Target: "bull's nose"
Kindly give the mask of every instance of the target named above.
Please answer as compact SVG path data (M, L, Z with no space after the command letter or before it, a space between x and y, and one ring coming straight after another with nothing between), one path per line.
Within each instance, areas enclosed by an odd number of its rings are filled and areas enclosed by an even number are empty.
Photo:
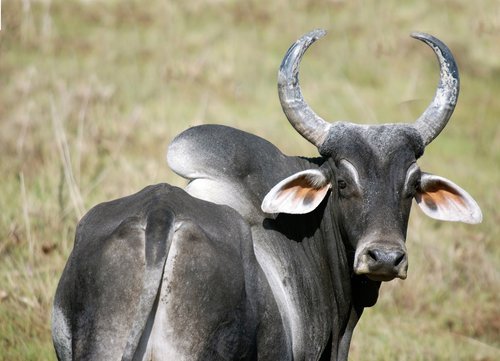
M405 252L399 251L400 250L394 251L388 251L377 249L367 249L367 254L370 259L371 263L375 266L379 265L380 266L396 267L402 263L405 260L406 256Z
M397 277L402 279L406 279L408 265L407 256L405 250L400 248L388 248L372 246L373 247L368 247L356 255L354 271L358 274L364 274L373 279L386 281Z

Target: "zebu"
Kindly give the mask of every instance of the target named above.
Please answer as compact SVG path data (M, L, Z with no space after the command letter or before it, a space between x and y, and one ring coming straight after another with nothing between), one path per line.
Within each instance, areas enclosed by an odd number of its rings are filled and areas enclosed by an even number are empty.
M481 222L481 211L470 195L447 179L422 172L416 162L426 147L442 130L453 112L459 92L458 72L451 52L440 40L419 32L412 35L429 45L437 56L441 71L440 81L432 103L414 124L357 125L345 122L328 123L319 117L303 100L298 80L299 63L306 49L325 32L317 30L303 36L287 52L280 68L278 86L281 104L288 119L298 132L319 149L320 157L313 159L286 156L264 139L229 127L209 125L192 128L179 135L169 147L168 161L173 170L191 180L185 191L165 184L150 186L133 195L96 206L78 224L74 248L58 286L53 311L53 337L58 359L99 360L230 360L346 360L352 332L364 308L375 304L381 282L406 277L408 264L405 241L412 198L427 215L436 219L474 223Z

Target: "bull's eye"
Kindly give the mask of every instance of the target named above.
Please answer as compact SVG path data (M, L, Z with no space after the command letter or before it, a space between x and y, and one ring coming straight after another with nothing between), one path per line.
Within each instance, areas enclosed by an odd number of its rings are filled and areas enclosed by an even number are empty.
M338 188L341 189L345 189L347 187L347 183L343 180L338 180Z

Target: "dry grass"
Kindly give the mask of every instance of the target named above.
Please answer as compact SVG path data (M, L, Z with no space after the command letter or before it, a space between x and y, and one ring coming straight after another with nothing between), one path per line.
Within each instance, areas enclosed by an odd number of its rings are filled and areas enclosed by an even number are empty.
M57 282L72 247L75 224L86 209L99 202L128 194L150 184L165 181L180 185L184 183L169 171L163 159L166 146L177 133L193 124L218 123L231 125L262 135L290 154L314 154L314 149L293 132L281 112L276 93L276 70L286 49L297 36L318 26L329 30L329 36L311 49L303 63L301 78L306 99L324 118L371 122L413 121L432 97L437 75L436 65L430 50L407 36L413 30L427 31L445 40L456 55L462 75L461 99L449 127L427 150L421 164L428 171L448 177L470 191L482 207L486 219L477 227L429 221L415 209L409 230L410 272L407 281L384 284L377 307L367 310L353 338L351 360L500 360L500 248L498 244L499 224L500 104L497 100L500 89L500 5L494 0L477 3L463 0L362 2L337 0L311 1L236 2L227 0L149 2L26 0L19 2L3 2L0 42L0 175L0 360L31 360L54 359L50 337L50 307Z

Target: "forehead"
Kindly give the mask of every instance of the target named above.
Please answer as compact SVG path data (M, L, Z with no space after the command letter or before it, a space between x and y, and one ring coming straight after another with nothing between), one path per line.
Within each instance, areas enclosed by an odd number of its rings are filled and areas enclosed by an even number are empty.
M331 131L323 144L319 149L322 156L331 157L335 160L346 159L356 163L384 164L391 163L400 159L403 161L418 159L423 153L424 147L422 139L416 130L409 125L399 124L371 125L359 125L350 123L341 122L332 124Z

